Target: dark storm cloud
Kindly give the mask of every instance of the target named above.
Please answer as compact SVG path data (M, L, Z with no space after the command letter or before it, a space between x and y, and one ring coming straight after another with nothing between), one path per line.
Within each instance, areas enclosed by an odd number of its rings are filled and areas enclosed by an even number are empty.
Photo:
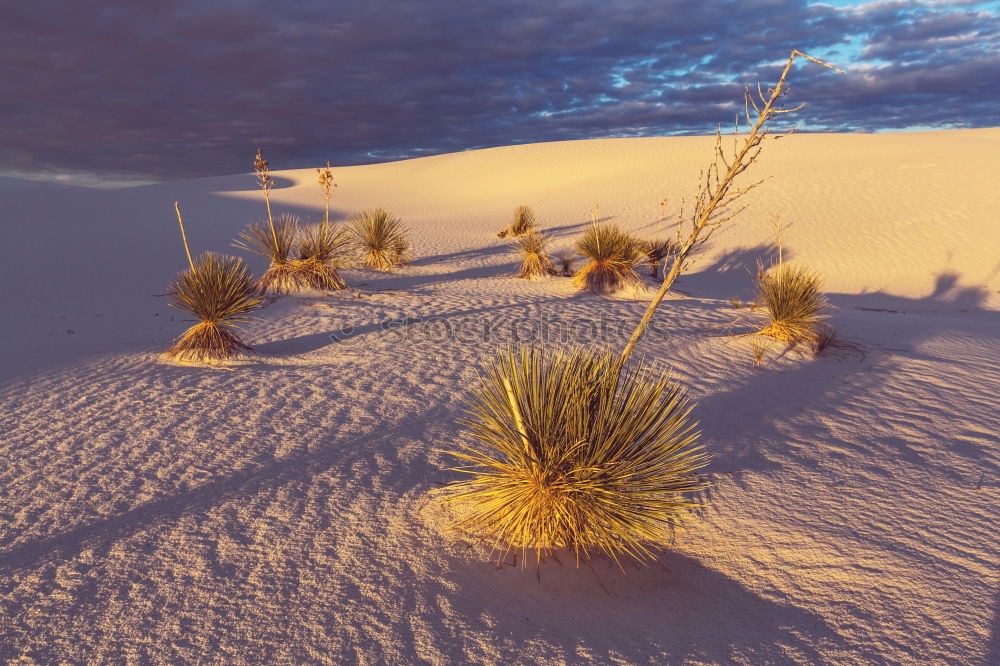
M29 173L92 172L154 178L188 177L246 171L256 145L263 145L275 168L312 166L328 159L342 165L497 145L574 138L711 132L718 122L730 123L741 101L742 81L772 81L789 50L796 47L847 65L848 74L837 76L816 66L795 75L792 95L811 101L802 119L807 130L857 131L914 126L969 127L996 125L1000 85L1000 13L967 3L876 2L849 8L787 0L696 3L658 0L522 2L506 0L391 2L212 0L119 3L98 9L76 0L22 1L5 10L0 36L4 132L0 147L3 170Z

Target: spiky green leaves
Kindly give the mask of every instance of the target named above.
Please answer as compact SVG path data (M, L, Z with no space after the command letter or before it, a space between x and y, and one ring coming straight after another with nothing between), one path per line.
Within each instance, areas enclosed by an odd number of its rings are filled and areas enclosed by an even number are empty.
M689 418L691 408L678 387L655 365L624 370L613 352L578 349L564 352L535 348L500 351L469 399L469 418L463 421L477 445L449 453L467 464L455 469L469 476L446 487L445 494L460 512L456 526L493 542L504 554L512 549L543 551L570 547L578 557L596 548L617 560L622 553L641 559L651 557L653 549L666 544L670 531L696 504L689 495L705 487L696 472L709 460L696 443L699 436Z
M763 307L768 319L767 325L757 332L793 345L800 343L812 344L816 339L818 328L825 317L826 301L821 291L821 277L816 273L804 268L784 263L780 263L767 270L759 263L755 285L758 290L757 304Z
M247 316L261 305L252 276L241 259L206 251L194 261L194 269L180 273L169 286L169 304L196 317L200 322L189 329L167 353L170 357L201 361L226 359L242 350L249 349L234 331L236 325L247 320Z
M577 251L591 261L575 276L575 282L578 287L600 294L612 293L625 287L641 285L642 281L635 269L643 255L640 241L617 226L609 223L593 223L576 244Z
M302 229L298 245L298 257L303 260L312 260L325 263L341 264L347 255L352 242L346 229L326 223L321 223L315 227Z
M334 226L325 221L316 227L303 229L299 238L298 249L299 260L294 262L303 282L312 289L333 290L343 289L346 285L339 272L348 252L351 243L348 232L339 226Z
M410 245L405 228L401 219L382 208L368 209L352 216L349 223L353 244L360 253L362 266L379 270L389 270L406 262Z
M194 270L183 271L173 280L169 291L170 305L189 313L204 322L213 322L225 326L231 326L246 320L245 316L259 307L261 301L256 292L253 278L242 259L212 252L205 252L194 261Z
M519 276L524 279L535 280L543 279L554 272L554 266L546 251L550 241L549 236L533 232L519 237L514 243L514 251L521 256L521 262Z
M240 239L233 243L234 247L265 257L274 265L281 265L289 261L298 232L298 219L294 216L288 214L279 216L272 229L270 224L266 222L257 222L249 224L240 234Z

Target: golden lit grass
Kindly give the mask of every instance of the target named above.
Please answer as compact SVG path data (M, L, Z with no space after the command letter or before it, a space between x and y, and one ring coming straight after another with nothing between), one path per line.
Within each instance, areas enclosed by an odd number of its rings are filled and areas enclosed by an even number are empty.
M262 293L282 294L310 286L300 263L291 257L298 231L298 219L290 215L282 215L273 223L257 222L249 224L240 234L240 239L233 243L234 247L257 254L269 260L270 265L266 272L257 280L258 287Z
M518 238L514 244L514 251L520 255L521 259L519 277L524 279L533 280L543 279L554 272L554 265L545 250L550 242L549 236L535 232L531 232Z
M499 233L498 237L503 238L509 235L517 237L538 231L537 230L537 220L534 211L529 207L525 205L520 205L514 210L513 220L510 226Z
M756 333L793 345L800 343L812 344L817 340L818 328L825 316L826 301L821 291L821 279L818 274L807 269L780 262L769 270L765 270L762 264L758 264L758 273L754 283L758 291L757 304L764 309L768 322Z
M166 353L168 357L182 361L209 362L226 360L251 349L239 337L235 329L237 324L246 321L246 315L259 307L261 302L252 276L241 259L206 251L192 262L192 268L179 274L169 288L170 304L196 317L200 321L187 330Z
M590 261L577 274L574 279L576 286L598 294L612 293L625 287L641 285L642 281L635 269L642 257L640 242L629 234L623 231L616 225L608 223L593 223L576 244L577 251Z
M346 284L338 271L345 257L350 241L347 231L324 222L315 227L302 229L298 245L298 267L303 279L311 288L323 290L337 290L345 288Z
M655 365L625 369L612 351L580 349L564 352L548 349L526 348L499 351L474 390L464 425L478 444L449 453L466 464L454 470L469 476L444 488L445 497L458 509L457 528L491 541L502 557L511 550L546 552L562 548L572 549L578 558L599 550L617 561L622 554L644 560L669 540L670 532L696 504L689 495L705 487L696 472L709 460L696 444L699 434L689 419L690 407L679 388Z
M755 367L761 367L763 364L770 346L769 340L758 336L750 336L749 345L754 362Z
M368 209L352 216L349 227L354 245L361 255L362 266L379 270L390 270L406 262L410 245L401 219L382 208Z

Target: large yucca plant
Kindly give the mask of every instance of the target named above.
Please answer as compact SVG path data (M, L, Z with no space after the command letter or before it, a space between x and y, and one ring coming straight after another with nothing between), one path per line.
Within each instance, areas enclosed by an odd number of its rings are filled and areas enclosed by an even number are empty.
M554 273L554 266L546 251L551 239L543 234L532 232L518 238L514 243L514 251L520 255L521 259L519 278L531 280L538 280Z
M347 253L350 243L349 234L345 229L331 225L325 221L315 227L302 229L298 245L298 268L304 281L308 283L312 288L324 290L337 290L345 288L346 284L339 272Z
M800 343L812 344L816 339L819 327L825 317L826 301L821 291L821 279L818 274L808 269L780 262L767 271L759 262L755 285L758 291L757 304L763 308L768 320L765 326L757 332L793 345Z
M512 224L498 234L501 239L509 235L517 237L537 231L537 221L535 213L529 206L523 205L519 205L514 211Z
M563 548L573 549L578 559L596 549L616 560L624 553L643 560L667 542L671 530L696 504L689 495L705 486L696 473L709 460L696 444L699 435L689 417L690 408L680 389L655 365L624 369L616 353L581 349L564 352L533 348L502 350L487 367L469 402L468 418L462 421L477 444L450 453L466 464L455 469L469 476L444 488L447 499L457 507L456 527L492 541L503 555L513 549L541 553Z
M405 228L401 219L381 207L362 211L351 217L349 228L353 237L354 245L361 255L362 266L380 270L389 270L406 262L410 245Z
M636 264L642 259L641 242L614 224L594 222L586 231L576 245L577 251L590 261L577 274L574 279L577 286L599 294L611 293L628 286L638 286L642 281L635 269Z
M236 325L247 320L246 316L261 305L253 278L242 259L206 251L193 262L192 267L175 278L169 288L169 304L192 315L200 321L188 329L166 353L168 357L183 361L209 362L229 359L251 349L237 334Z
M309 286L298 263L292 255L299 229L298 220L295 216L283 214L276 221L251 223L240 234L240 238L233 243L234 247L259 255L269 260L270 264L268 269L258 280L258 287L262 293L282 294Z

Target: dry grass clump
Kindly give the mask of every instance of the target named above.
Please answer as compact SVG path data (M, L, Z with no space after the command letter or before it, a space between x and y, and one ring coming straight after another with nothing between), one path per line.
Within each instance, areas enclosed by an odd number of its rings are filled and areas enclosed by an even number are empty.
M689 419L690 407L679 388L655 365L626 369L613 352L582 349L563 352L533 348L501 350L487 368L469 403L469 418L462 422L479 446L448 452L468 465L454 469L470 476L445 488L446 500L455 504L459 514L455 527L492 541L503 556L515 549L540 553L562 548L572 549L578 559L598 550L617 560L622 554L644 560L669 540L670 531L696 504L688 495L706 486L695 472L709 460L696 444L699 434Z
M818 357L830 349L838 347L842 347L849 346L838 339L836 329L833 325L824 322L817 325L814 331L815 335L809 343L814 356Z
M590 260L576 275L575 284L579 287L600 294L608 294L628 286L636 286L642 283L641 279L635 269L642 257L641 242L612 223L595 223L594 222L575 245L580 254Z
M575 275L574 267L578 257L574 252L564 251L555 255L553 258L557 273L562 276L567 277L571 277Z
M749 344L750 349L754 362L755 367L760 367L763 365L766 355L770 348L770 343L768 339L754 335L750 337Z
M519 277L524 279L533 280L542 279L555 272L554 266L546 251L551 239L545 234L534 232L522 236L515 241L513 250L521 256L521 263Z
M192 262L190 269L179 274L171 284L169 291L170 305L189 313L200 321L188 329L166 353L168 357L183 361L208 362L225 360L252 349L241 340L235 329L237 324L246 321L246 315L259 307L261 302L252 276L241 259L206 251Z
M407 262L410 245L401 219L382 208L374 208L357 213L351 217L349 226L355 248L362 254L361 262L363 266L379 270L390 270Z
M821 279L818 274L807 269L780 262L766 271L762 264L758 264L758 273L754 283L758 290L757 304L763 308L768 320L766 325L756 333L794 345L801 343L812 344L817 340L818 328L825 316L826 301L821 291Z
M537 231L537 222L535 214L531 208L525 205L520 205L515 209L512 224L498 234L498 237L503 238L509 235L517 237Z
M302 277L302 281L314 289L325 290L337 290L345 288L346 284L339 272L339 268L343 265L350 243L349 235L345 229L334 227L325 221L316 227L302 229L299 237L297 270Z
M280 215L277 221L251 223L240 234L240 239L232 243L236 247L257 254L269 260L270 265L266 272L257 280L258 287L262 293L281 294L310 286L301 263L293 258L292 254L299 231L298 219L290 215Z
M679 248L677 243L668 239L648 239L640 241L640 249L644 256L644 262L648 268L650 276L655 279L659 279L660 273L660 268L664 260L676 252Z

